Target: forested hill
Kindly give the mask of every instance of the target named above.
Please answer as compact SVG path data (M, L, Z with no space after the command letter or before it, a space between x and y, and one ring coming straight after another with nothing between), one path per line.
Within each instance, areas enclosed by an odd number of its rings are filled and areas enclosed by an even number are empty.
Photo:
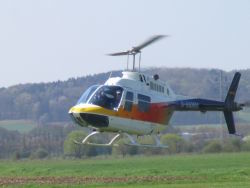
M72 78L65 81L58 81L50 83L22 84L6 88L0 88L0 120L9 119L31 119L41 124L50 122L67 121L69 120L67 112L72 105L74 105L85 89L94 84L102 84L110 76L110 72L76 78ZM220 71L213 69L209 70L205 69L175 68L152 68L144 71L146 73L150 75L158 73L161 79L167 81L174 91L179 94L197 97L204 97L214 99L220 99ZM246 70L241 70L242 77L237 95L237 101L245 101L250 99L250 69ZM211 122L218 121L218 118L210 118L209 113L204 120L198 113L194 114L180 113L174 116L174 122L179 123L184 123L180 119L184 119L186 123L193 123L194 116L196 116L196 123L201 123L205 121ZM223 100L231 82L234 72L222 72L222 76ZM121 75L121 71L112 71L112 76Z

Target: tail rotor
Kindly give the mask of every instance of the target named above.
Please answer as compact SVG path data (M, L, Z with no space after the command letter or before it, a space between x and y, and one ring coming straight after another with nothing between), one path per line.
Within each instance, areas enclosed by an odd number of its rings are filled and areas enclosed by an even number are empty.
M235 98L239 83L241 75L239 72L236 72L234 76L233 80L229 89L227 96L225 100L225 106L223 111L229 134L232 134L237 135L236 132L235 124L233 114L233 112L242 110L245 105L246 104L240 104L235 102Z

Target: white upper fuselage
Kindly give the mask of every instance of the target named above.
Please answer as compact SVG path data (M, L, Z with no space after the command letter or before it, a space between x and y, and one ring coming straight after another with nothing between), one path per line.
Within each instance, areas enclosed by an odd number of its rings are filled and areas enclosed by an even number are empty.
M151 96L151 102L155 102L170 101L175 100L177 96L175 94L172 90L168 85L167 83L159 79L154 79L154 77L152 76L148 76L142 73L138 72L134 72L124 71L126 72L122 72L122 77L114 77L110 78L106 81L104 85L109 85L120 86L127 89L147 95Z

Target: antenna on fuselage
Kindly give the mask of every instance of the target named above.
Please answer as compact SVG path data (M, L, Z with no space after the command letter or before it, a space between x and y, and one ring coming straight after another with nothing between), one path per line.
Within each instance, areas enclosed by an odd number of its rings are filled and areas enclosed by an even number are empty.
M131 47L133 48L130 50L125 51L121 52L114 53L108 54L106 55L113 56L121 56L126 55L128 56L127 59L127 68L128 70L129 62L129 56L134 56L133 57L133 67L132 71L135 71L135 58L138 53L139 55L139 70L140 72L141 56L141 50L147 46L165 37L167 37L167 35L156 35L154 36L153 36L141 44L135 47Z

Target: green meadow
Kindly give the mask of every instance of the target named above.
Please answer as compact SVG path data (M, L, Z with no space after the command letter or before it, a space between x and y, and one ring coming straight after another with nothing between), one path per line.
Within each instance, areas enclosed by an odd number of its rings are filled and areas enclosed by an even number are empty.
M30 131L34 128L36 127L36 123L30 120L3 120L1 121L0 122L0 127L5 128L5 129L14 131L15 130L20 132L21 133L26 133Z
M222 154L205 154L161 156L140 156L124 158L110 158L100 157L92 159L73 160L59 159L14 161L6 160L0 161L0 185L11 187L19 186L28 187L35 187L39 185L43 187L83 187L112 187L184 187L182 188L201 187L205 188L212 187L250 187L250 153L224 153Z

